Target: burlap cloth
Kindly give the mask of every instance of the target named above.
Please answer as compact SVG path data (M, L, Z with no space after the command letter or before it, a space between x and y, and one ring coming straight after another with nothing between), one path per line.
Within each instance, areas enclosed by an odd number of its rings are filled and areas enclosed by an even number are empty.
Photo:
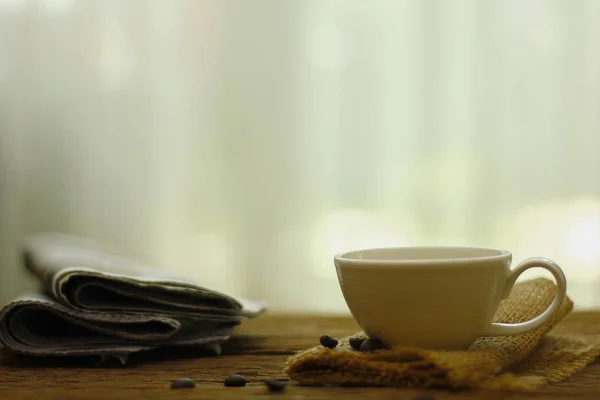
M581 370L600 355L600 336L573 332L548 333L556 323L565 317L573 309L573 302L567 297L554 319L535 331L514 336L480 338L466 351L433 351L416 348L385 349L370 353L363 353L353 350L349 344L350 337L365 337L363 332L342 339L334 350L318 346L300 352L288 359L284 369L291 379L305 385L387 385L426 388L474 388L516 390L534 390L548 383L561 381ZM526 321L538 315L546 309L554 298L556 287L552 281L541 278L516 284L509 297L502 302L494 318L494 322L514 323Z

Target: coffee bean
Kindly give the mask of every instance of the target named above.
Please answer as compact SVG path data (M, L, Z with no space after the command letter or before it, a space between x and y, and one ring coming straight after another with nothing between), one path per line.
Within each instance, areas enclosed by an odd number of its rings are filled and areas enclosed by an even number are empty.
M351 338L349 341L350 346L354 349L354 350L359 351L361 346L365 340L365 338Z
M264 382L268 388L270 392L279 392L283 391L286 387L288 383L287 381L278 380L274 379L266 379Z
M435 396L431 395L433 394L425 393L414 395L412 399L415 400L436 400Z
M227 387L242 387L246 385L246 380L243 376L236 374L227 377L224 381L224 385Z
M377 350L381 349L385 347L381 341L377 339L371 339L369 338L364 341L360 346L360 351L363 352L368 352Z
M188 378L180 378L172 382L171 389L191 388L195 388L196 386L195 382L192 379Z
M320 337L320 344L325 347L332 349L336 347L338 344L338 340L331 337L327 335L324 335Z

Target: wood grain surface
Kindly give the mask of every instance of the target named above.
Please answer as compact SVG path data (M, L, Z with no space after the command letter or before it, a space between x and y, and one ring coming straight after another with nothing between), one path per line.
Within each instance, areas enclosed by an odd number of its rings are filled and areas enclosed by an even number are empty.
M344 336L354 333L358 328L352 319L345 317L311 316L265 316L246 322L239 328L235 337L225 345L222 356L211 356L187 349L166 349L134 355L124 367L116 362L97 367L93 367L94 359L50 359L17 357L0 349L0 399L115 399L269 399L275 397L294 399L415 399L428 394L430 399L528 399L532 398L571 399L600 398L600 362L592 364L583 372L562 383L548 387L537 393L522 393L465 391L460 392L430 391L390 388L369 388L303 387L290 383L284 393L269 393L263 383L265 378L286 378L282 371L283 362L294 352L318 344L319 335ZM600 333L600 312L578 312L571 315L555 329L560 330L576 326L579 331ZM240 388L225 388L222 381L229 375L240 372L247 375L248 386ZM198 384L195 389L170 390L171 382L180 377L190 377Z

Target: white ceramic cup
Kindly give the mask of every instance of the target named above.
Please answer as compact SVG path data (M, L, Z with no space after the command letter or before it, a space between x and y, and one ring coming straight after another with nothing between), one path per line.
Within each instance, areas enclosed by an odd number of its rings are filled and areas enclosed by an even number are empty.
M509 251L471 247L404 247L357 250L339 254L334 257L338 278L344 298L354 318L369 337L380 339L387 347L404 346L415 346L434 349L467 349L478 337L516 335L536 329L553 317L564 300L566 292L566 280L562 270L551 260L544 258L529 258L511 270L512 255ZM557 289L554 300L544 312L529 321L515 324L492 323L492 319L502 299L507 297L517 279L524 271L534 267L540 267L550 271L556 281Z

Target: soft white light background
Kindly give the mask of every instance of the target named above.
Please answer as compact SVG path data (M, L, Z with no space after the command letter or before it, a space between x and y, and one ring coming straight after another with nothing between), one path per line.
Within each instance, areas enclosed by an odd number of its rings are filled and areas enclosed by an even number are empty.
M59 230L91 236L207 284L253 298L267 299L272 309L295 311L346 311L331 263L334 253L358 247L421 244L465 244L512 249L515 261L531 256L548 256L565 268L571 295L580 308L600 305L600 1L560 1L300 1L0 0L0 300L6 301L35 285L21 270L17 250L23 235L40 230Z

